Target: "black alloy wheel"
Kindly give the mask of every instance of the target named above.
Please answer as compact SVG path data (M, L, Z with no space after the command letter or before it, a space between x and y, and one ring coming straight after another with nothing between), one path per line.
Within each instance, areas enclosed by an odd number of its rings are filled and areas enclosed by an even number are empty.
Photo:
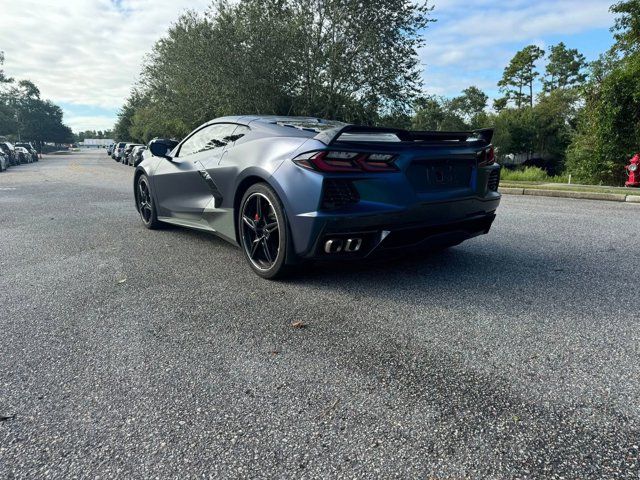
M271 279L281 276L286 272L287 266L285 262L289 238L283 208L275 192L267 184L256 184L249 188L242 200L238 220L241 245L246 258L254 271L261 277Z
M149 181L146 175L140 175L137 182L136 195L137 208L140 214L142 221L146 228L153 229L157 228L159 224L149 184Z

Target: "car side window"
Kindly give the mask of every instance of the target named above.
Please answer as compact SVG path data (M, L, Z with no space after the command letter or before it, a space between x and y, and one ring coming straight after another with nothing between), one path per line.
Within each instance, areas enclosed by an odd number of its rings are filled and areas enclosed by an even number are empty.
M204 151L223 148L229 144L237 126L234 124L215 124L203 128L197 132L185 141L180 148L178 156L183 157Z
M225 140L229 142L229 147L233 146L237 140L243 137L250 132L250 128L246 126L242 125L237 125L236 129L235 129L231 135L225 137Z

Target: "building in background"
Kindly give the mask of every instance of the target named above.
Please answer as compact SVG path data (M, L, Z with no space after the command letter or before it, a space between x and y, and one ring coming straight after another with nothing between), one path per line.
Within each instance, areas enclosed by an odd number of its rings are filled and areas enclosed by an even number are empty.
M109 145L115 143L114 139L86 139L78 144L79 146L85 148L104 148Z

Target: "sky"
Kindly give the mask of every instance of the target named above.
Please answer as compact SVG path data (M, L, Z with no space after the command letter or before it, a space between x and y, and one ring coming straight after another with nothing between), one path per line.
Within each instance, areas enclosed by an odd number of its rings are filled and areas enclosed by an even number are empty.
M40 88L42 96L63 107L65 122L75 131L112 128L116 114L137 78L143 57L181 13L188 9L204 11L212 0L0 0L0 50L5 52L5 73L17 79L30 79ZM451 97L470 85L480 87L492 98L499 96L496 85L505 66L516 51L531 43L546 48L561 41L571 48L577 48L591 61L613 44L609 29L614 20L608 10L612 0L432 0L434 22L425 32L426 46L419 51L426 92Z

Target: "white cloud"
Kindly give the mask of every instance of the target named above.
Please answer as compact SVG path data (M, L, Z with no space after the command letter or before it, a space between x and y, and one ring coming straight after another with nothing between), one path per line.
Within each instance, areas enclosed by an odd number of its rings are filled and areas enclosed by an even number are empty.
M0 29L3 33L0 47L5 53L5 70L11 77L32 79L38 86L44 98L59 102L113 109L120 106L137 79L142 58L151 48L155 41L165 33L169 25L186 9L204 10L211 0L123 0L116 2L108 0L3 0L1 9Z
M610 2L601 0L544 0L536 2L521 0L479 0L470 5L468 1L460 0L435 1L434 17L438 20L427 32L427 44L420 53L426 69L425 76L428 91L452 92L452 79L446 76L430 74L431 69L452 71L458 78L471 77L481 71L494 70L494 87L503 69L517 49L528 44L535 44L545 48L544 38L548 36L559 36L565 38L597 28L606 28L612 25L613 19L608 10ZM571 47L571 40L566 41Z
M111 130L114 124L114 119L110 116L89 116L66 114L64 122L75 132L90 130Z
M41 89L43 97L74 106L66 115L66 121L79 129L110 126L114 118L95 111L96 107L112 110L119 108L138 76L142 58L185 9L204 11L212 0L2 0L0 11L1 50L5 51L5 69L10 76L32 79ZM426 32L427 45L420 54L427 69L425 77L429 91L446 93L469 84L493 86L497 80L482 73L491 70L499 73L514 52L514 44L544 43L544 37L550 35L569 35L612 25L607 0L542 0L534 3L529 0L435 0L434 16L439 21ZM433 68L454 72L455 76L430 73Z

